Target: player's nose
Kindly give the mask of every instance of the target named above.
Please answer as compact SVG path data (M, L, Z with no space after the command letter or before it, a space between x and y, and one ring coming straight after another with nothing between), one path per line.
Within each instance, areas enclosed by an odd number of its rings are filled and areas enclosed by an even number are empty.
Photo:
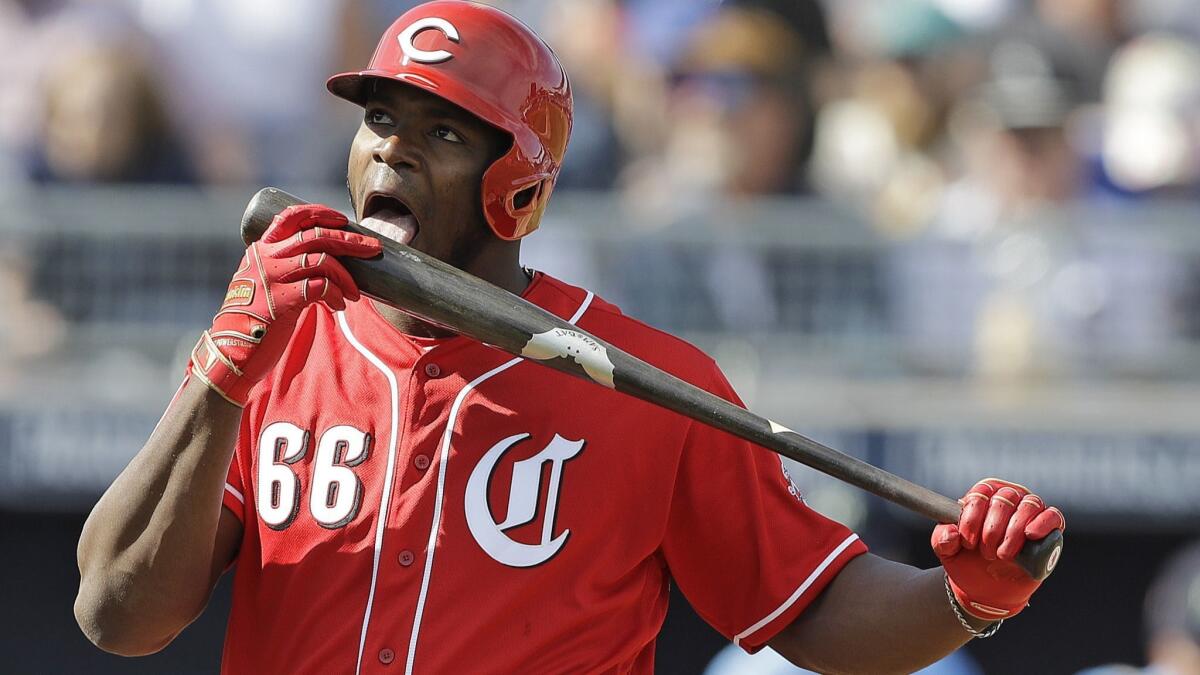
M413 170L421 165L410 143L406 143L397 133L378 139L373 150L374 161L386 164L394 168L405 167Z

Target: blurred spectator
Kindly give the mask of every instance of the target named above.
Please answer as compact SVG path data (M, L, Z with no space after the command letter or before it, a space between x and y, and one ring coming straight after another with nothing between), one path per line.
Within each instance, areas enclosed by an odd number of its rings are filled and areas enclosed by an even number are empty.
M1152 667L1179 675L1200 675L1200 544L1195 544L1174 556L1157 579L1147 595L1146 613L1147 651Z
M985 377L1012 380L1047 375L1078 374L1086 364L1117 370L1155 370L1179 328L1172 317L1171 292L1179 284L1179 271L1172 259L1153 242L1094 223L1074 221L1070 208L1083 194L1084 164L1070 143L1069 125L1077 103L1070 81L1059 79L1045 52L1026 42L999 44L991 56L992 78L956 107L950 133L962 157L963 177L942 188L930 227L920 238L898 249L894 259L896 319L914 361L926 368L970 371Z
M24 182L32 172L41 171L39 148L46 115L46 93L44 82L63 60L74 59L82 52L119 44L135 49L139 41L128 14L112 4L79 0L0 0L0 44L4 44L4 58L0 60L0 187ZM105 96L93 87L92 98Z
M1126 665L1107 665L1081 671L1080 675L1200 675L1200 542L1186 548L1171 559L1157 578L1147 594L1144 620L1146 629L1146 652L1149 663L1144 669Z
M204 181L219 183L267 182L311 184L344 179L346 142L358 121L346 115L324 91L325 78L342 68L361 68L386 25L371 24L357 3L340 0L258 0L254 2L226 2L218 0L122 0L132 7L141 25L154 38L170 86L169 110L182 121L188 146L196 155Z
M828 3L831 40L839 56L846 61L866 59L916 57L926 53L969 28L979 32L994 26L1008 15L1012 4L1009 0L840 0Z
M0 187L26 177L24 157L34 142L39 112L38 79L41 69L51 52L51 42L44 38L46 26L52 23L64 3L43 3L32 0L0 0L0 44L4 45L5 57L0 60Z
M746 9L763 9L777 14L800 38L804 45L809 58L828 57L832 48L825 8L819 0L722 0L722 6Z
M978 202L967 214L983 214L994 219L1025 212L1040 205L1066 202L1078 195L1081 185L1082 165L1068 141L1066 125L1078 99L1070 81L1059 78L1050 63L1048 54L1033 44L1015 41L999 44L991 54L991 78L958 106L951 130L964 154L966 174L959 187L975 194L971 199ZM937 225L953 228L962 214L948 212ZM995 221L974 224L985 229Z
M1120 0L1035 0L1035 17L1047 26L1099 43L1114 43L1119 41L1125 33L1125 23Z
M615 0L567 0L545 3L537 13L531 2L504 3L518 5L510 8L527 10L517 16L538 19L539 32L554 48L571 79L574 107L572 133L565 162L556 185L561 189L611 189L628 150L627 144L634 139L620 137L617 132L618 121L639 112L628 110L657 102L653 94L638 102L625 97L634 92L656 92L658 88L648 65L630 45L621 8Z
M1137 4L1113 0L1035 0L1032 12L1019 14L993 38L998 42L1017 40L1033 43L1048 52L1058 69L1057 76L1069 78L1078 100L1093 101L1099 99L1101 83L1110 58L1116 48L1128 35L1128 21L1121 5Z
M680 51L684 49L697 28L709 19L718 10L719 0L624 0L622 4L628 18L627 24L632 38L628 46L652 62L668 68Z
M690 34L672 67L656 153L631 165L623 177L627 199L640 226L665 226L685 220L703 219L731 232L728 243L698 259L649 244L643 256L629 262L639 281L623 299L635 313L683 306L676 297L704 288L717 324L746 331L767 330L778 320L778 309L765 260L746 238L735 235L746 214L735 205L748 198L797 193L805 188L803 168L811 146L810 51L802 39L778 14L767 10L723 7ZM669 306L649 307L651 301Z
M1091 135L1102 139L1098 152L1103 173L1108 183L1124 194L1159 195L1183 192L1194 193L1200 178L1200 60L1200 47L1168 34L1147 34L1138 37L1122 47L1113 58L1104 83L1104 105L1101 114L1102 133Z
M160 84L143 54L127 42L122 45L97 45L79 49L59 59L46 74L43 84L45 99L39 145L36 149L32 175L36 180L83 182L184 182L193 179L191 164L166 113Z
M803 167L811 145L810 63L808 48L799 35L775 14L762 10L725 8L695 30L675 63L668 92L666 137L659 177L673 182L674 194L745 196L795 193L803 187Z
M31 277L27 261L20 252L9 246L0 255L0 313L0 372L16 362L50 353L61 345L66 335L66 327L62 317L55 308L34 298L30 284Z
M908 231L930 218L945 179L945 168L939 164L940 145L944 142L944 119L960 90L979 79L975 62L953 49L965 30L936 5L927 2L867 3L875 10L858 16L836 11L839 44L845 52L861 53L861 59L842 58L834 64L830 75L822 78L814 155L810 173L819 192L869 212L876 225L890 232Z

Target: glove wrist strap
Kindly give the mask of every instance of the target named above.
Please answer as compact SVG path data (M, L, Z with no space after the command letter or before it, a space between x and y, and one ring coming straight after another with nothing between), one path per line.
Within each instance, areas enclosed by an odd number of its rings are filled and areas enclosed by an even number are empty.
M999 620L982 630L976 629L967 619L965 615L966 613L951 587L951 583L948 575L944 575L944 584L947 597L950 605L956 617L964 629L975 638L987 638L991 637L997 633L1004 622L1004 618Z
M247 401L248 387L244 386L242 379L243 374L226 355L222 353L211 337L209 331L205 330L192 351L189 364L191 372L221 397L240 408L245 408Z

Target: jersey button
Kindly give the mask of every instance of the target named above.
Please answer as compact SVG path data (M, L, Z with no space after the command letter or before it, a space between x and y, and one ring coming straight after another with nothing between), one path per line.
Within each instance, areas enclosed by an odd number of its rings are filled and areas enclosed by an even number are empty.
M394 661L395 655L394 651L388 648L380 649L378 656L380 662L386 665L391 663Z
M415 468L420 471L424 471L430 466L430 458L424 454L419 454L414 457L413 462Z
M415 559L415 557L412 551L407 549L400 552L398 559L399 564L405 567L411 566Z
M431 378L435 378L440 377L441 373L440 367L435 363L429 363L424 367L424 371L427 376Z

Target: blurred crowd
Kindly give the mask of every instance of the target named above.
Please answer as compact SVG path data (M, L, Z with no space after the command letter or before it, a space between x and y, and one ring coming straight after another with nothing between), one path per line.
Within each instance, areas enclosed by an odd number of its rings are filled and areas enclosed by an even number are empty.
M731 195L819 193L867 203L883 229L902 233L936 219L937 227L963 234L1037 203L1109 196L1127 198L1190 193L1198 178L1200 15L1189 0L724 0L512 0L494 2L527 21L556 48L573 79L577 98L576 128L562 186L623 190L647 205ZM6 180L235 183L290 180L325 181L341 178L346 116L324 93L322 83L333 72L365 64L386 24L414 3L401 0L265 0L248 4L216 0L2 0L0 32L7 50L0 75L0 149ZM944 212L965 207L973 216L949 220Z
M627 267L653 276L659 298L699 289L707 295L714 323L725 329L768 331L790 328L774 265L795 265L736 243L696 258L653 243L655 234L692 220L720 218L731 233L754 225L738 218L736 204L788 196L820 196L857 212L895 251L878 271L892 291L887 311L917 368L952 362L986 377L1034 376L1096 365L1072 362L1079 343L1102 339L1091 359L1115 358L1137 372L1161 373L1172 340L1200 335L1190 307L1200 302L1200 272L1162 242L1143 237L1126 213L1144 203L1194 204L1200 180L1200 16L1193 0L514 0L494 2L528 22L556 49L573 80L576 104L574 132L559 187L613 192L635 216L623 226L648 237L643 258L630 257ZM413 3L396 0L0 0L0 192L35 183L152 183L215 185L341 183L356 112L323 92L328 74L365 65L383 28ZM1099 223L1071 216L1079 205L1118 214ZM625 298L634 312L653 299L634 290Z
M1195 233L1200 182L1200 4L1195 0L494 0L528 23L557 51L573 82L575 126L556 195L605 196L627 220L606 225L606 238L560 240L548 226L528 240L526 261L600 292L636 317L689 338L718 336L725 370L773 370L807 385L804 372L965 377L1006 387L1056 378L1200 379L1200 237ZM37 204L9 208L37 188L65 201L73 186L133 186L139 198L156 186L234 187L248 195L265 184L310 194L344 183L348 148L361 111L324 91L329 74L365 67L386 25L414 4L411 0L0 0L0 233L13 233L0 250L0 397L38 399L28 383L50 378L80 323L121 327L69 355L114 372L64 366L73 395L94 389L116 398L113 383L149 371L122 337L149 341L168 332L185 352L214 309L237 258L237 243L177 229L155 236L152 225L121 238L31 234ZM1192 552L1183 583L1156 597L1147 639L1156 672L1200 673L1200 553ZM901 361L875 370L822 363L834 349L804 351L813 335L856 348L864 335L898 349ZM798 357L785 363L757 357L755 337L776 337ZM863 230L835 246L828 225ZM102 438L81 422L79 438ZM552 203L546 222L563 217ZM126 206L115 218L140 215Z

